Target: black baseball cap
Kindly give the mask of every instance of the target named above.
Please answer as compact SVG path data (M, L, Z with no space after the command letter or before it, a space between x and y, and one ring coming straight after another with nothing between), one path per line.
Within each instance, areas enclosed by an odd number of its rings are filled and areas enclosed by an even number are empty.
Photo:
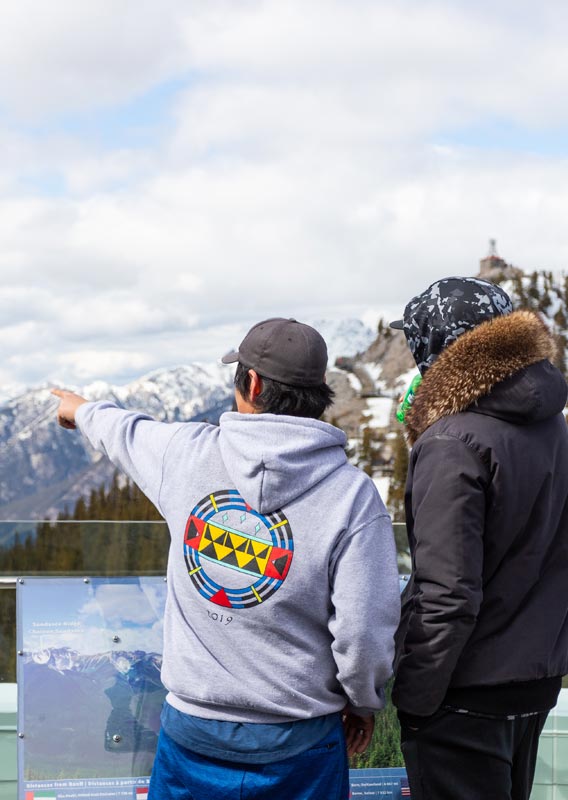
M258 323L251 328L239 346L238 351L230 352L221 359L224 364L239 362L246 367L254 369L259 375L293 386L317 386L324 383L328 357L326 344L321 334L313 328L292 318L271 318Z

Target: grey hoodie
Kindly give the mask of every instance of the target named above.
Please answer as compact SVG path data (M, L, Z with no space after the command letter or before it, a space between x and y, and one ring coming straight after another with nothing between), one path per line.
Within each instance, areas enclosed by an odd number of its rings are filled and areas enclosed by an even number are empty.
M346 461L344 434L335 427L317 420L267 414L224 413L218 427L203 423L161 423L140 414L125 411L110 403L87 403L78 408L77 425L91 444L134 480L165 517L171 534L162 675L170 704L181 711L204 718L269 723L311 718L341 710L348 701L360 714L383 707L383 685L391 674L394 632L398 624L400 604L395 549L390 519L371 479Z

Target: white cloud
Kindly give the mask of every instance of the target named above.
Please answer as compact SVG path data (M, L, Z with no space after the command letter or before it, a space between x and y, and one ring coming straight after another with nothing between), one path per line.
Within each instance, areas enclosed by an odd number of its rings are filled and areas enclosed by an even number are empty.
M150 370L154 364L151 356L146 356L140 352L132 352L121 350L106 350L102 347L95 350L87 349L73 350L59 356L49 367L49 374L63 376L65 385L69 379L67 376L73 376L75 385L92 381L103 375L111 379L126 375L132 376L144 373Z
M0 381L33 381L56 374L73 385L98 377L118 380L161 365L216 357L238 343L241 331L260 318L276 314L319 318L403 307L408 297L446 273L474 274L489 237L497 237L501 255L521 267L565 268L568 252L563 213L568 199L568 155L547 151L547 140L567 125L565 97L568 69L564 43L568 11L556 0L544 8L532 3L471 4L406 0L400 3L278 0L142 3L55 0L49 7L29 0L6 10L0 37L0 168ZM170 96L167 119L158 119L159 134L139 144L134 136L105 142L71 123L79 112L128 115L131 102L172 78L185 84ZM512 133L524 126L536 153L516 142L497 151L474 147L477 130L486 129L487 140L505 124ZM472 129L468 147L460 143L461 130Z
M153 624L156 619L155 594L144 590L144 587L129 583L122 584L118 583L103 584L98 586L93 597L80 608L79 616L88 619L93 615L102 617L107 623L114 625L118 623L144 625Z
M3 7L0 34L0 96L3 106L20 117L34 121L46 114L100 108L110 104L124 102L184 69L188 60L178 32L181 3L164 0L158 4L150 0L87 0L78 4L72 0L50 0L49 4L36 0L22 0Z

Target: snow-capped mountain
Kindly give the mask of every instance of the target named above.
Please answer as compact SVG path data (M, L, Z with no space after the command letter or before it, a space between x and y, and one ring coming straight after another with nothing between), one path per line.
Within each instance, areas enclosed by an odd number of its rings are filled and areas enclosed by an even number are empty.
M0 405L0 520L53 518L66 506L71 510L77 499L111 480L114 469L105 458L86 447L78 434L58 428L55 415L58 402L45 386L28 391ZM402 333L381 322L377 335L359 320L312 320L311 324L320 331L328 343L329 363L328 381L337 395L327 418L346 432L349 438L351 460L379 478L392 472L393 454L391 444L396 428L394 417L396 399L405 388L416 369ZM139 409L165 421L206 419L216 423L222 412L231 408L233 393L233 370L218 364L193 364L153 372L122 387L99 382L76 389L90 400L110 399L129 409ZM516 306L533 308L543 314L558 341L558 366L566 371L568 302L568 282L555 279L550 273L540 272L527 275L512 268L504 283ZM0 525L0 544L4 538Z
M10 400L0 407L0 519L34 519L54 516L66 506L72 508L78 497L108 481L114 471L108 461L88 447L77 433L61 429L56 422L57 401L46 386L30 390ZM223 366L193 364L172 369L155 371L125 386L114 386L100 382L78 388L79 393L91 400L110 399L126 408L141 410L167 422L183 420L208 420L216 423L220 415L232 406L232 369Z
M7 402L21 394L25 391L25 386L21 384L13 383L9 384L0 384L0 407Z
M162 691L163 689L160 678L160 672L162 660L161 654L137 650L131 651L110 651L92 654L85 654L68 647L60 647L27 652L23 656L23 664L35 664L62 674L72 672L92 675L96 673L101 684L111 684L121 677L136 690L148 684Z
M85 445L80 435L60 428L56 422L57 399L50 394L50 386L40 386L14 396L0 404L0 520L53 518L66 507L72 509L77 499L111 480L114 469L106 459ZM81 387L65 386L92 400L111 400L128 409L140 410L164 421L197 421L205 419L216 423L223 412L231 408L233 397L233 369L222 364L193 364L154 371L121 387L100 381ZM322 334L328 343L329 362L332 366L337 355L352 356L367 349L375 334L359 320L319 321L312 323Z
M36 773L33 777L42 781L60 778L62 766L73 775L108 775L109 752L115 774L123 776L149 775L156 746L160 712L166 692L160 681L161 655L136 651L112 652L84 655L67 648L24 653L20 665L26 687L26 702L23 720L25 735L33 742ZM51 734L55 725L67 736L64 752L58 739Z
M142 410L158 419L170 422L182 420L199 420L207 418L211 421L217 421L221 413L226 410L233 392L233 370L225 365L193 363L189 365L154 371L124 386L115 386L101 381L90 384L81 390L81 394L91 400L112 399L124 408Z
M331 320L318 319L308 322L320 332L326 342L328 350L328 362L331 367L338 357L352 357L366 351L376 337L376 333L368 327L359 319Z

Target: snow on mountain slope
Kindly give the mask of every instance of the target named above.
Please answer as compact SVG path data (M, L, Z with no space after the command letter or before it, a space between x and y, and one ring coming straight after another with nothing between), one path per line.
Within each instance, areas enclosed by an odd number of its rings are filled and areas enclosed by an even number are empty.
M71 505L86 490L107 480L110 474L106 460L86 446L78 434L61 429L56 422L57 401L46 386L30 390L6 402L0 409L0 519L18 518L36 518L63 506L64 502ZM151 373L125 386L114 386L100 382L77 390L90 400L110 399L126 408L144 411L164 421L207 420L216 423L221 413L231 408L233 395L232 384L233 371L227 367L194 364Z
M328 349L328 362L331 367L338 356L351 357L366 351L377 335L359 319L329 320L319 319L308 322L319 331L326 341Z
M77 498L111 478L112 468L103 457L86 446L79 435L59 428L56 422L57 399L50 394L49 387L45 385L22 392L0 404L0 519L35 519L55 514L65 506L72 508ZM206 364L193 363L154 371L120 387L101 381L82 387L71 387L90 400L111 400L128 409L140 410L166 422L207 420L216 423L222 413L232 407L234 369L219 363ZM374 335L360 320L320 321L315 325L329 343L330 365L337 355L352 355L366 348Z

